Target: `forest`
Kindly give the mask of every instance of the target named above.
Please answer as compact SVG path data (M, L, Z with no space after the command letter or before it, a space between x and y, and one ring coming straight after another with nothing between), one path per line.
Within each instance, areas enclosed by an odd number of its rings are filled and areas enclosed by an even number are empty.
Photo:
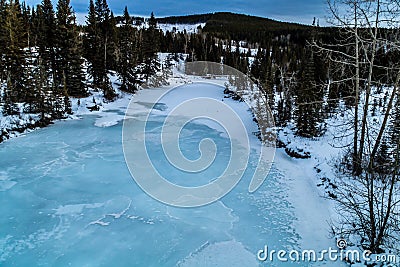
M4 115L15 115L20 112L33 113L40 113L43 123L62 117L70 112L69 97L86 97L91 89L102 90L106 99L111 101L117 96L111 86L108 77L110 71L117 72L121 82L121 90L134 93L139 87L141 83L158 70L160 63L157 59L157 52L189 55L188 60L201 60L224 63L250 75L270 94L270 105L273 101L273 91L279 92L288 83L305 84L299 80L307 79L312 83L324 83L327 79L326 61L313 52L306 42L312 38L323 38L328 30L315 25L311 26L279 22L267 19L229 13L220 13L183 17L175 17L156 19L153 13L149 19L131 17L126 7L122 16L115 17L110 10L106 1L91 1L88 10L86 25L77 25L75 15L69 1L59 1L54 9L50 0L45 0L41 5L30 7L15 1L2 1L0 5L1 35L1 50L2 58L0 68L2 87L1 105ZM206 22L204 29L199 29L199 33L173 32L163 32L157 28L158 21L163 23ZM283 124L291 118L292 104L293 100L306 97L304 89L291 91L290 101L276 103L279 108L277 122ZM316 136L322 132L318 124L322 119L322 112L318 110L308 116L315 118L314 125L303 125L298 121L299 135ZM297 117L309 121L307 115L303 117L301 109ZM256 55L252 55L251 49L258 49ZM313 60L307 60L312 52Z

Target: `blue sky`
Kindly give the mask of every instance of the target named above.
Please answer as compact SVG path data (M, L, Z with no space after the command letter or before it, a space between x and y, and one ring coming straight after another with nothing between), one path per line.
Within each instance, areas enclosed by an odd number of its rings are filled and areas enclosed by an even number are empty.
M265 17L284 21L301 22L299 23L311 24L314 16L319 18L322 25L324 24L325 18L326 4L326 0L255 0L251 1L241 0L150 0L108 0L109 5L115 14L121 14L126 4L131 14L147 16L153 11L156 16L160 17L174 15L179 15L196 14L221 11L227 11ZM85 1L77 0L71 0L71 4L77 13L87 13L89 0ZM28 5L35 5L41 2L40 0L27 0Z

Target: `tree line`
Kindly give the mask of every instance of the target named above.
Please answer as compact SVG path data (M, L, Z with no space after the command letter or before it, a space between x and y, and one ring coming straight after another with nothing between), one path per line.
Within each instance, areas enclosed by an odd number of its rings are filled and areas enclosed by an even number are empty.
M278 124L285 125L289 119L297 118L298 135L313 137L322 133L322 107L317 105L313 107L297 105L298 103L321 99L323 94L306 93L311 84L321 83L327 79L325 63L322 58L312 52L306 42L316 30L317 24L313 27L281 23L253 17L228 13L220 13L206 16L213 22L197 33L192 33L172 31L164 33L157 28L157 20L153 14L146 20L147 26L143 27L144 20L131 17L126 7L122 16L115 17L109 8L106 0L92 0L89 4L86 25L77 25L75 14L68 0L59 0L55 9L50 0L45 0L39 5L32 7L14 0L0 0L0 34L1 46L0 81L2 85L1 103L4 115L13 115L21 112L21 102L26 113L40 113L43 120L50 120L60 118L71 112L70 97L87 97L91 88L102 91L106 100L114 100L116 93L111 85L108 73L113 70L119 77L121 90L135 92L139 86L160 68L156 52L188 55L187 60L204 60L224 63L250 75L261 86L265 87L271 105L275 104L278 110L276 117ZM213 29L215 20L224 22L223 32ZM243 16L247 26L240 27L237 23L238 16ZM241 36L251 24L251 35ZM266 23L271 26L263 26L263 31L256 32L257 27ZM277 104L273 96L276 92L281 95ZM312 61L308 60L312 53ZM231 33L226 30L232 28Z
M14 0L7 1L3 0L0 3L0 51L1 58L0 67L0 81L2 86L1 103L4 115L17 115L21 112L41 114L41 119L45 121L61 118L71 112L70 97L88 97L90 88L103 91L105 99L112 100L117 96L111 84L108 75L110 71L116 71L120 77L122 90L133 92L137 89L142 80L152 75L157 70L156 54L159 50L159 41L160 32L156 30L156 23L153 15L148 21L150 27L139 29L133 27L131 18L126 7L121 26L117 27L116 21L105 0L90 1L89 9L86 26L79 26L76 22L76 17L69 0L59 0L55 9L50 0L45 0L39 5L32 7ZM143 68L135 68L141 64L145 64Z

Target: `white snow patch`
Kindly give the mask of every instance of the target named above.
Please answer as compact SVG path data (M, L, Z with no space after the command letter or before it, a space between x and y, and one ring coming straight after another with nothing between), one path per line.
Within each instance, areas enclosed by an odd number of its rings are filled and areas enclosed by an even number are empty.
M84 209L94 209L99 208L104 206L104 203L94 203L92 204L82 204L68 205L60 206L56 209L55 210L55 215L67 215L80 214L82 213Z
M188 24L161 24L159 23L157 27L165 33L168 31L171 32L182 32L186 31L188 33L197 33L199 27L204 28L204 27L206 23Z
M89 225L96 225L105 226L109 226L110 224L110 222L104 222L101 220L105 219L105 216L103 216L103 217L95 221L89 223Z

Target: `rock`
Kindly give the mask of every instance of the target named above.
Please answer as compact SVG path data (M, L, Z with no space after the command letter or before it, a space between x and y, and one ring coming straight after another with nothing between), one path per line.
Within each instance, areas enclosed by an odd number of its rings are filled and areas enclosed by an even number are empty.
M295 150L291 148L286 147L285 150L286 153L291 157L299 159L306 159L311 158L311 156L310 152L305 151L302 149L297 149Z
M96 103L96 105L89 107L86 108L88 109L92 112L95 111L99 111L100 109L100 108Z

